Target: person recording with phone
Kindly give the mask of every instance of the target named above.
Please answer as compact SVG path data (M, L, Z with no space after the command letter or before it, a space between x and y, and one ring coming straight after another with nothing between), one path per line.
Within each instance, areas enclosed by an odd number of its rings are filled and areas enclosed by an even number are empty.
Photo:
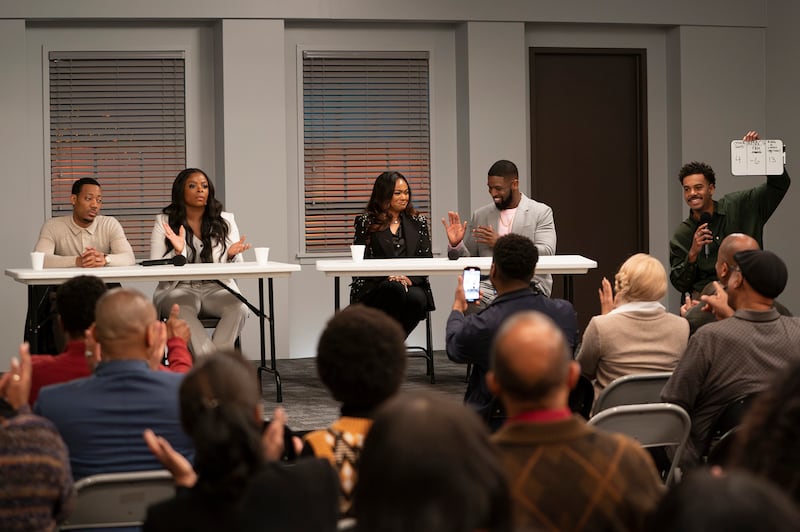
M763 227L784 197L790 185L790 179L785 169L783 174L767 176L766 183L750 189L729 193L717 201L713 200L716 184L715 172L709 165L699 162L689 162L680 169L678 176L683 188L684 199L690 210L689 216L679 225L670 241L670 281L675 288L682 293L690 292L692 300L697 300L704 287L717 279L715 268L720 243L728 234L742 233L753 237L763 249ZM746 142L760 140L757 131L750 131L742 139Z
M503 420L500 404L488 389L485 378L490 366L489 353L494 337L503 322L510 316L522 311L534 310L544 313L554 321L563 332L572 354L577 344L578 332L576 313L571 303L561 299L553 299L531 288L530 282L533 277L539 255L537 248L531 239L515 233L511 233L497 239L494 245L493 261L489 273L489 278L497 291L497 297L485 308L479 312L465 315L468 307L463 276L459 276L452 308L446 327L446 342L448 359L458 363L472 363L472 368L464 400L471 407L494 429L498 428ZM464 273L470 276L472 270L468 268Z
M370 198L364 213L357 216L354 223L354 245L366 245L364 259L432 257L431 240L427 218L413 207L411 189L405 177L400 172L388 171L380 174L375 180ZM429 311L436 310L428 278L424 276L407 276L399 272L393 275L381 277L354 277L351 284L350 303L360 303L382 310L399 322L408 336Z

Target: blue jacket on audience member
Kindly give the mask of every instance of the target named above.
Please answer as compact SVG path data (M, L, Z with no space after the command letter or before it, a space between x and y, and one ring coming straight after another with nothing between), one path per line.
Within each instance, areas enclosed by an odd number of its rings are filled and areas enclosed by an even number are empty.
M75 480L95 474L143 470L162 469L161 465L148 449L141 435L146 428L152 428L155 433L167 439L176 450L189 459L193 460L193 447L190 439L183 431L180 423L178 391L183 375L169 372L152 371L144 360L116 360L100 363L93 376L42 388L34 409L36 413L50 419L57 427L69 451L72 473Z
M490 419L494 396L488 390L485 378L490 362L490 351L493 340L503 321L514 314L524 311L538 311L550 317L563 331L568 345L573 353L578 340L578 330L576 314L571 302L560 299L553 299L525 288L500 295L487 307L478 313L466 316L461 312L453 310L448 319L446 329L446 345L448 358L454 362L471 363L472 367L464 400L486 420Z

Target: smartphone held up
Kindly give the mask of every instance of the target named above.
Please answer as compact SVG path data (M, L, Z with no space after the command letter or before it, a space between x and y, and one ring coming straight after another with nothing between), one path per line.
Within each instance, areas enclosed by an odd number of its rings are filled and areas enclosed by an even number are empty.
M466 267L463 271L463 285L466 301L470 303L478 301L480 297L480 278L481 276L480 269L476 267Z

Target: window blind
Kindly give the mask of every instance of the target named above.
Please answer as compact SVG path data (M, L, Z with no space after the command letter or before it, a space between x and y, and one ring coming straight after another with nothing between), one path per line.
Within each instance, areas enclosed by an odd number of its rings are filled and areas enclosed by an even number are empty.
M52 216L71 213L70 195L73 182L82 177L93 177L102 185L103 197L101 214L117 217L138 257L149 256L149 240L155 215L170 202L172 182L179 171L185 167L185 69L183 52L49 52L50 176L51 182Z
M414 205L422 214L430 215L429 65L427 52L324 52L304 51L303 56L303 96L305 249L308 254L345 251L352 242L354 217L365 210L376 177L385 170L400 171L408 179Z

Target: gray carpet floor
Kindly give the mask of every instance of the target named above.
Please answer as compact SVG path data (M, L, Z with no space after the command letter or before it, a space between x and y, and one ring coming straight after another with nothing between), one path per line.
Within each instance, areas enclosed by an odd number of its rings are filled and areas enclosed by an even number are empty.
M276 385L273 375L266 372L262 373L262 391L265 413L269 418L276 406L283 406L287 412L290 428L295 431L308 431L326 427L339 416L339 406L318 378L314 358L302 359L279 359L276 364L282 380L283 403L276 403ZM456 403L462 403L465 388L466 365L456 364L448 360L443 351L434 353L434 369L436 384L431 384L427 375L425 359L418 357L409 357L406 379L401 388L401 392L419 390L424 390L439 394Z

